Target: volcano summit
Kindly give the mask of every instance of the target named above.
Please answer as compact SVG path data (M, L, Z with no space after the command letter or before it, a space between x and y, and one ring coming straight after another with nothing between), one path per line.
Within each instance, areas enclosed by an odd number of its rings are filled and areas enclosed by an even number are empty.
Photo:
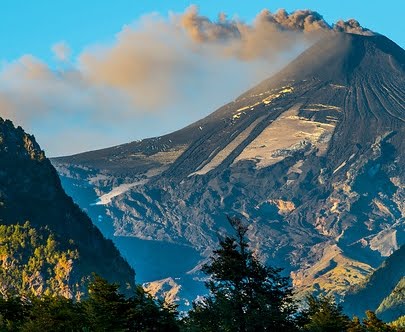
M286 268L298 290L322 289L344 295L348 288L362 282L389 256L405 242L405 51L389 39L381 35L367 36L342 33L333 33L316 43L280 72L194 124L168 135L53 160L61 176L66 191L89 213L93 220L107 235L112 236L129 261L137 265L134 256L142 257L143 247L152 260L164 259L172 262L165 271L144 275L144 281L174 277L185 278L187 272L192 276L201 260L208 256L217 240L217 234L227 231L225 214L240 214L249 222L249 238L258 255L268 263ZM189 254L183 270L175 269L179 247ZM157 250L157 243L164 245L165 250ZM141 279L141 269L136 266Z

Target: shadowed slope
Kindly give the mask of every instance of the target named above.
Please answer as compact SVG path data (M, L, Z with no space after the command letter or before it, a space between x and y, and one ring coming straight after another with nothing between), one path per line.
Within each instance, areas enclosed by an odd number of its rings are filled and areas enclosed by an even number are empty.
M88 217L63 190L57 173L35 140L33 136L26 134L20 127L15 128L11 121L0 119L0 223L9 225L28 222L40 233L44 228L52 232L63 250L77 250L79 257L73 263L67 282L72 291L82 292L85 288L84 284L93 271L111 281L118 282L125 288L127 284L134 288L134 273L132 269L123 259L112 242L104 238Z

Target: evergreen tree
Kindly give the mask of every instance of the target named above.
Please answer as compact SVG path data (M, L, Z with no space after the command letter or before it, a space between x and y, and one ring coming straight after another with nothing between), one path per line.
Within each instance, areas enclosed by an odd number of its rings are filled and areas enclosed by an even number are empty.
M19 296L14 296L6 299L0 297L0 331L18 331L21 327L26 319L30 310L30 305L26 304Z
M145 332L154 331L175 332L179 331L179 328L177 320L177 306L166 303L158 300L154 300L150 294L146 293L142 287L138 285L135 295L128 300L129 308L127 315L127 325L128 331L141 331Z
M352 322L351 322L347 331L350 332L367 332L365 328L362 324L360 320L356 315L354 318L353 316Z
M139 286L137 288L133 297L127 298L118 291L119 285L110 283L95 274L89 286L89 297L80 301L76 302L61 296L49 295L32 296L23 298L16 296L5 299L0 297L0 332L13 332L17 331L28 332L38 332L49 331L62 332L69 331L115 332L132 331L147 332L151 331L174 332L179 332L179 324L177 320L177 306L154 299Z
M385 332L396 331L379 319L377 317L374 312L373 312L369 310L367 311L366 312L366 318L363 320L363 324L367 332Z
M99 276L94 276L94 280L89 284L89 298L82 303L88 316L90 330L97 332L106 331L110 332L135 331L150 332L148 331L176 332L180 329L176 320L177 314L176 306L155 300L139 286L136 288L135 295L128 299L118 292L119 285L115 284L111 284Z
M227 218L236 233L235 237L228 236L220 240L219 247L215 252L210 262L203 267L203 271L211 277L206 284L210 292L210 295L195 303L189 314L188 322L189 330L208 331L233 331L237 332L256 331L289 331L295 329L292 316L296 309L291 297L292 291L289 285L289 279L280 275L281 269L264 266L253 254L249 249L246 237L247 227L237 218Z
M82 331L82 328L88 326L87 320L80 303L75 303L71 300L60 296L43 296L41 297L32 297L30 300L30 310L23 325L20 330L23 332L41 332L51 330L54 332L77 331Z
M93 280L89 285L89 297L83 304L90 323L91 330L96 331L118 331L125 331L126 320L128 315L129 306L124 296L118 292L119 285L109 283L104 279L97 275L93 275Z
M347 331L350 327L350 319L344 314L341 306L337 304L331 296L321 296L317 297L313 296L309 296L307 299L308 308L301 313L301 322L303 322L303 328L305 331L316 332L338 332Z

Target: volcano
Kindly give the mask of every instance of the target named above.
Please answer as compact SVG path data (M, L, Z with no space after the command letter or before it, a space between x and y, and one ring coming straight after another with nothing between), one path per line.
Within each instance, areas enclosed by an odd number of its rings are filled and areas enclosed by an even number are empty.
M225 214L239 215L249 223L249 239L252 247L264 262L284 267L299 292L322 290L344 295L348 288L363 282L381 263L405 242L405 51L383 35L366 36L334 32L316 43L281 71L199 121L171 134L72 156L53 159L66 190L88 213L105 234L113 238L126 257L137 269L138 278L148 281L170 277L185 278L192 275L216 245L218 235L229 231ZM142 273L142 267L149 258L152 262L149 267L163 262L158 271Z

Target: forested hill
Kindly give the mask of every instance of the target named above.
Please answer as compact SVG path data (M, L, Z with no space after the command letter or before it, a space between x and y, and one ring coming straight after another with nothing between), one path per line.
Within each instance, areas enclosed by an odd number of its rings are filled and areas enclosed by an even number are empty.
M135 275L133 270L122 257L112 242L104 238L88 217L63 190L57 173L33 137L25 132L21 127L15 128L11 121L0 119L0 222L1 226L0 231L0 284L3 294L9 292L56 293L68 297L78 296L86 289L84 285L93 271L112 282L116 282L133 288ZM21 278L12 278L7 280L6 276L12 276L16 272ZM14 285L8 285L11 279Z

